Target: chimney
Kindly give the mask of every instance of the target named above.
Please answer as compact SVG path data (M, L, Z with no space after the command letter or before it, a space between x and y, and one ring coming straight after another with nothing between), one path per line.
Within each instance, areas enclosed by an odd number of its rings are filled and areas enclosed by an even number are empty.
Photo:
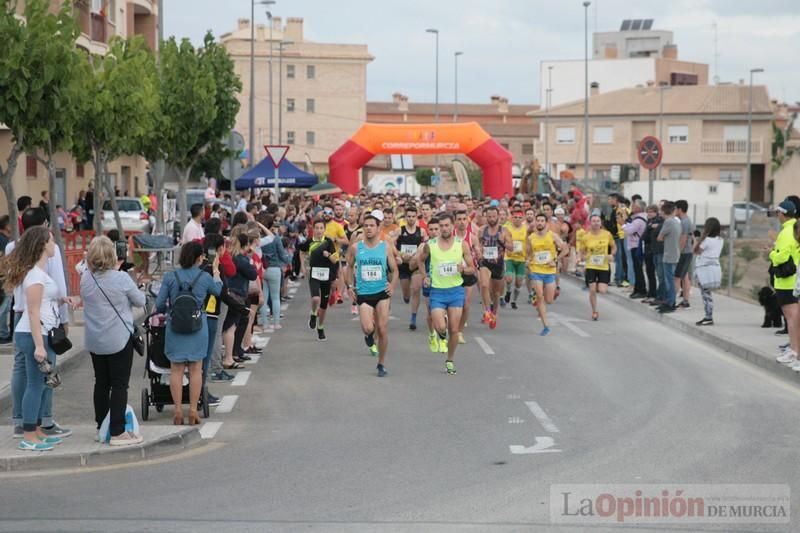
M599 93L599 83L597 82L592 82L590 85L590 96L597 96Z
M400 99L398 109L403 112L408 112L408 97L404 95L400 95Z
M392 94L392 100L394 104L399 104L403 95L401 93L397 92L396 92Z
M248 30L250 27L250 20L246 18L242 18L238 19L238 29L241 30Z
M277 32L281 33L283 32L282 17L274 17L272 18L273 24L273 32ZM274 36L275 39L281 39L281 38L275 35Z
M497 105L499 102L501 97L497 95L492 95L490 98L491 103Z
M289 17L287 20L284 35L285 40L288 40L297 43L303 42L303 18Z
M606 43L604 50L604 57L607 59L618 59L618 51L615 43Z
M498 109L499 113L503 114L507 114L509 111L508 100L509 99L504 97L500 97L498 101Z
M677 45L673 44L667 44L663 47L662 54L663 59L669 59L678 60L678 52Z
M646 86L649 88L651 88L655 87L655 83L653 80L649 80L646 82Z
M266 39L266 26L263 24L257 24L256 27L256 41L265 41Z

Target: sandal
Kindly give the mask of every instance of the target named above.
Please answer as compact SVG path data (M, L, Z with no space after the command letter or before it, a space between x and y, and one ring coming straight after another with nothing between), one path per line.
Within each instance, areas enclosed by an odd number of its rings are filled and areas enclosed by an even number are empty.
M245 368L241 363L234 361L231 365L227 365L223 364L223 369L226 370L237 370Z

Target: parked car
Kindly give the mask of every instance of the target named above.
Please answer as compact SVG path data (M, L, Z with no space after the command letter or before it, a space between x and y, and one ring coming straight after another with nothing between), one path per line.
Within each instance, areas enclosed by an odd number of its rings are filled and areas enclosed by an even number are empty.
M734 202L733 205L735 209L735 219L737 224L746 222L747 214L747 202ZM749 209L751 218L754 213L766 213L767 209L755 203L751 202Z
M150 216L144 208L139 198L131 197L117 197L117 203L122 224L123 231L133 231L146 233L150 233L152 226ZM102 230L107 231L112 229L116 229L116 224L110 201L108 200L103 203L102 220Z

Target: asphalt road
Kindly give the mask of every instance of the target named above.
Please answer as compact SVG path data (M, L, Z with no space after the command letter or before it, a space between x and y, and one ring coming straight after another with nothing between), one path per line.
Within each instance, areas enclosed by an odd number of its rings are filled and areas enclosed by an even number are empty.
M550 310L558 314L550 337L538 337L540 326L530 305L502 310L496 331L481 325L475 308L467 332L468 344L458 347L456 377L444 373L443 356L428 352L423 311L417 332L407 330L407 308L395 297L386 379L379 378L348 306L337 306L328 320L328 343L319 343L307 328L307 289L303 284L286 312L285 328L274 335L244 386L212 385L214 394L237 397L229 413L212 415L211 421L222 422L208 445L183 457L131 466L34 476L0 477L0 530L83 531L434 531L583 531L590 526L551 523L550 488L555 484L786 484L795 489L800 473L795 446L800 442L800 390L746 363L601 298L601 321L589 322L588 298L577 285L565 283L560 299ZM60 422L67 425L91 419L91 370L88 362L69 377L56 402ZM674 524L624 527L638 531L797 531L799 521L792 515L791 523L774 525ZM132 381L131 404L138 406L139 382ZM800 509L800 498L792 495L793 508ZM595 532L609 530L609 524L592 527ZM166 411L155 420L167 421L172 416ZM137 359L135 374L140 376L142 361Z

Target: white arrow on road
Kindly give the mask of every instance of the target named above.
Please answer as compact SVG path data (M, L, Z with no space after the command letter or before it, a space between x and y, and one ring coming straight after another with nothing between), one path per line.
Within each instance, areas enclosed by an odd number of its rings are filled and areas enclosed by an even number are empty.
M555 444L553 437L535 437L536 443L534 446L528 447L517 445L510 445L509 448L511 453L517 455L544 453L560 453L561 449L551 449Z
M591 336L589 334L574 324L575 323L586 322L586 320L564 316L558 313L549 313L549 317L553 319L553 323L556 324L562 325L580 337L586 338Z
M359 321L360 319L360 317L359 316L355 316L351 321ZM397 320L397 317L390 315L389 320Z

